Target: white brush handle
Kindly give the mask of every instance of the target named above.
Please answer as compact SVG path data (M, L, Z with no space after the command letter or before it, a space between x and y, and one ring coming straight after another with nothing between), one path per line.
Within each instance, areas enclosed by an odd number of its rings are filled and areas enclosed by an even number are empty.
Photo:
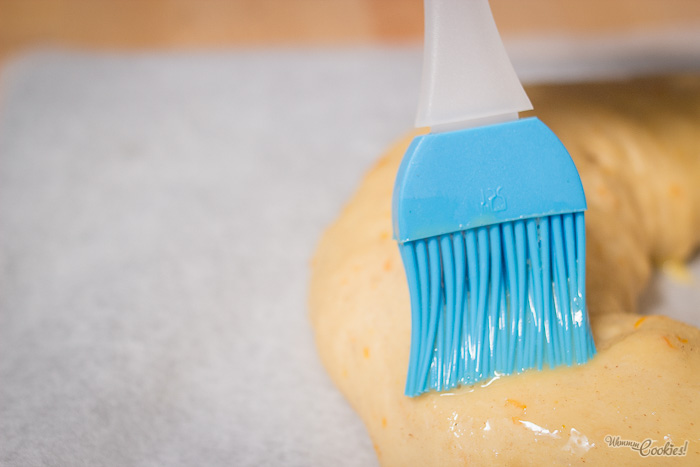
M425 0L425 37L422 88L416 122L417 127L429 126L435 131L443 131L517 119L517 112L533 109L531 104L517 77L504 48L490 10L488 0Z

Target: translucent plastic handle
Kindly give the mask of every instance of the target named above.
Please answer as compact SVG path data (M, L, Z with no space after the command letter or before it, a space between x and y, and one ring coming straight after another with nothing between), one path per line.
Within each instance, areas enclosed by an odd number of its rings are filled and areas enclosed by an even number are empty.
M429 126L435 131L468 127L516 119L518 112L533 109L531 104L517 77L504 48L490 10L488 0L425 0L425 37L422 88L416 121L416 127Z

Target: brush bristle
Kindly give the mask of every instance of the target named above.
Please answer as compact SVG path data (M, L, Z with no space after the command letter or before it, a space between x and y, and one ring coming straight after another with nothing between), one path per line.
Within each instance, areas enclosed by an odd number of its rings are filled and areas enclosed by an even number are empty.
M400 246L410 288L412 317L411 352L405 393L412 397L432 389L441 391L461 385L470 385L494 376L521 372L528 369L585 363L596 353L585 306L585 232L583 212L507 222L405 243Z

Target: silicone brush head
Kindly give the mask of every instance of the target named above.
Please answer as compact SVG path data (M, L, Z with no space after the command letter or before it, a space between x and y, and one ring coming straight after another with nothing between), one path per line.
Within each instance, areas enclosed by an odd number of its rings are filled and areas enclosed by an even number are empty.
M412 314L411 352L405 393L413 397L433 388L439 391L533 368L584 363L596 353L585 308L585 197L578 173L568 153L556 136L538 119L532 118L484 127L417 137L408 149L398 173L393 198L394 234L399 243L409 285Z

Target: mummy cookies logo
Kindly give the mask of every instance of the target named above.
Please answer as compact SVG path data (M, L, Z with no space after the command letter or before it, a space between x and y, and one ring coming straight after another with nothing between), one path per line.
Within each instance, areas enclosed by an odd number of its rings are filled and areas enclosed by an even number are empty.
M663 445L656 443L656 441L649 438L642 441L626 440L622 439L618 436L606 435L604 440L608 447L615 448L628 448L636 452L642 457L681 457L686 456L689 442L686 440L682 446L676 446L670 441L666 441Z

